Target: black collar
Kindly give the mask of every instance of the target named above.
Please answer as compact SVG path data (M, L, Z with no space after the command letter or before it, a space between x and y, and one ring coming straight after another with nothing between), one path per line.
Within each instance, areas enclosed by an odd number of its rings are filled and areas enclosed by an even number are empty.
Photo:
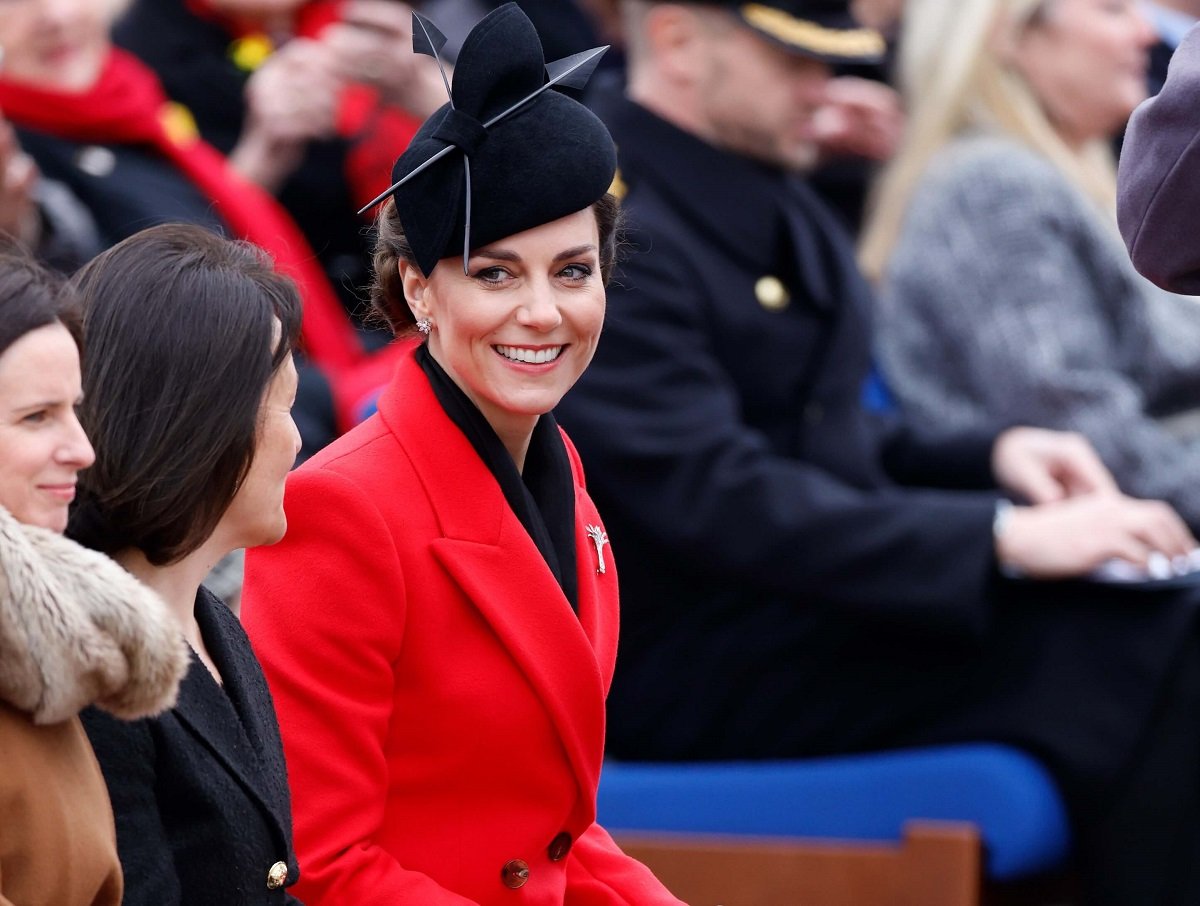
M631 193L635 193L641 179L654 184L687 219L722 247L736 246L734 253L749 259L743 262L748 269L761 270L776 247L783 220L781 201L788 193L788 178L782 171L716 148L677 127L624 96L619 86L610 84L598 88L590 100L617 142L619 174ZM730 244L729 236L737 236L737 243Z
M506 500L530 536L564 593L573 610L578 611L578 578L576 573L574 487L570 463L556 422L548 412L539 418L532 435L523 472L518 472L515 463L484 416L434 359L423 344L415 352L415 359L428 379L435 396L448 416L464 434L497 481Z
M797 174L712 146L625 97L620 86L610 82L595 89L588 100L608 126L618 146L619 175L632 199L642 183L653 186L685 220L746 272L777 275L790 284L803 286L807 303L827 313L836 310L841 289L830 280L830 259L836 259L839 267L854 269L853 241L814 192Z

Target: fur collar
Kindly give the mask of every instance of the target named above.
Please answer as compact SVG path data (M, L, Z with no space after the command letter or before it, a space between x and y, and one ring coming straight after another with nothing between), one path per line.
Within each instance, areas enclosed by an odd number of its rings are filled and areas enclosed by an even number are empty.
M49 724L68 719L92 703L120 718L131 719L156 714L174 705L180 680L189 665L186 643L163 601L109 558L48 530L22 524L0 507L0 699L29 714L37 724Z

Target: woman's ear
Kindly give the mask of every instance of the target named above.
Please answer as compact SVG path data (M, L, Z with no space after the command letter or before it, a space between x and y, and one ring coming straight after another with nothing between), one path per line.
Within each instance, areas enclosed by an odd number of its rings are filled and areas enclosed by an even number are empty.
M415 264L401 259L397 265L406 301L416 321L430 316L427 296L428 280Z

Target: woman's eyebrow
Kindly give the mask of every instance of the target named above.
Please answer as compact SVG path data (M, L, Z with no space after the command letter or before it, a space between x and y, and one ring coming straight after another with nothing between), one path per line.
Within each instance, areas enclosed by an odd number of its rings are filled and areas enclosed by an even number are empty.
M579 257L589 253L593 253L597 250L595 245L591 244L584 244L564 250L556 256L555 261L563 259Z
M520 256L514 251L501 248L483 248L477 250L473 253L473 257L483 257L498 260L512 262L517 262L521 260Z

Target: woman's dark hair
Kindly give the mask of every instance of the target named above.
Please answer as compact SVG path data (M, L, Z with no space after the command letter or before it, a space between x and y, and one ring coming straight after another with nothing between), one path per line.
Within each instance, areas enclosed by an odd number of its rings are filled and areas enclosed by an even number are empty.
M87 546L109 554L136 547L156 566L180 560L207 540L229 506L253 459L262 401L273 376L297 344L302 308L293 282L275 271L266 253L247 242L228 240L197 226L173 224L146 229L102 253L73 278L82 302L89 353L83 372L84 403L79 417L96 451L96 464L80 475L78 500L71 513L67 534Z
M63 280L26 255L14 252L1 252L0 257L0 355L29 332L55 323L62 324L67 329L82 353L82 326L77 297L64 285Z
M389 199L380 209L376 219L376 239L373 258L374 280L370 293L374 316L385 323L397 337L415 332L415 320L407 303L397 265L402 260L415 265L415 259L402 226L394 200ZM615 195L606 194L592 205L599 231L599 258L603 283L607 287L617 256L621 216L620 204Z

